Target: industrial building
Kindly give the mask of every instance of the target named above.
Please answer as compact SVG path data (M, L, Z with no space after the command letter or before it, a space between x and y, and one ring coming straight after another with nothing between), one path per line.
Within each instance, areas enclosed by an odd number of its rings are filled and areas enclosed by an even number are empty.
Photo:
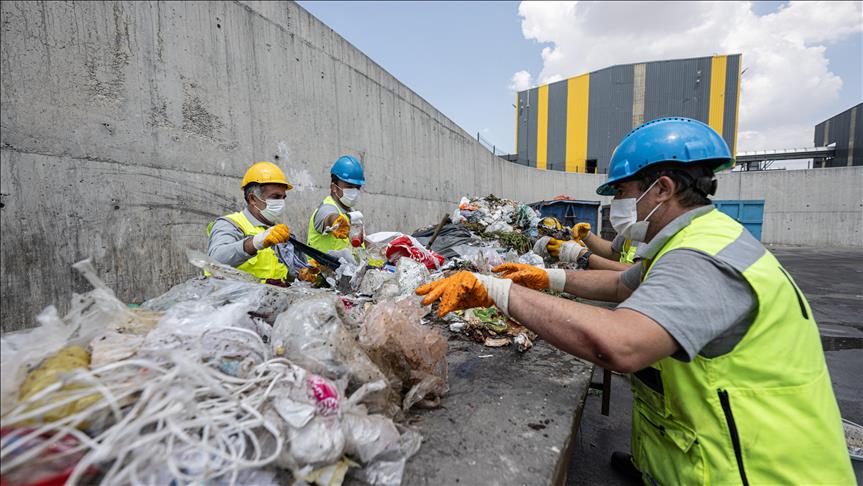
M813 168L855 166L863 166L863 103L859 103L845 111L834 116L816 125L814 132L814 147L823 147L835 144L832 157L816 158L813 162Z
M612 153L617 144L629 131L647 121L666 116L683 116L703 121L720 133L735 154L736 146L741 54L735 54L614 66L519 92L517 96L516 153L505 158L514 162L540 169L573 172L605 173Z

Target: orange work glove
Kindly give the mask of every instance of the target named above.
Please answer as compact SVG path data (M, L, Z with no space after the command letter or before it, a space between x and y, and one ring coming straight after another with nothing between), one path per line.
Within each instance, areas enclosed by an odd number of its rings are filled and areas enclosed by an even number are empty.
M581 241L589 236L591 228L591 225L588 223L581 222L583 223L578 223L573 227L571 231L573 240Z
M350 229L350 223L346 216L342 214L338 216L330 227L330 234L336 238L340 239L344 239L348 238L349 233Z
M500 273L501 278L510 279L516 284L536 290L541 290L550 289L558 291L563 291L565 286L566 278L565 270L559 269L553 269L547 270L527 264L509 263L504 263L492 269L493 272Z
M288 227L284 224L278 224L258 234L253 237L253 244L258 251L273 245L286 242L290 237L290 232Z
M417 295L426 295L421 304L428 305L440 299L438 314L441 318L451 311L496 305L504 314L508 314L508 300L511 281L473 273L464 270L448 277L419 287L416 291Z

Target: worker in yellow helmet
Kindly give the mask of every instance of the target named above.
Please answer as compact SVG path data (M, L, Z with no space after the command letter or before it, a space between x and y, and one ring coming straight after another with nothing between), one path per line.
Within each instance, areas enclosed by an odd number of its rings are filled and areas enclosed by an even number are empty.
M257 277L263 282L279 285L284 285L293 278L299 277L305 280L313 280L313 274L303 255L296 252L289 240L291 234L288 226L280 222L284 213L286 192L293 187L286 179L281 169L272 162L256 162L246 171L241 184L246 205L245 209L219 218L208 225L208 255L217 261L247 272Z

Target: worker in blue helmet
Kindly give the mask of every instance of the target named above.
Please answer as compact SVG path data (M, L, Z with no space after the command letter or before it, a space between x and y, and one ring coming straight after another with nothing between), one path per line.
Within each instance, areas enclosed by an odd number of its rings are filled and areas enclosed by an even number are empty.
M463 271L416 289L426 305L439 300L439 315L456 310L494 305L553 345L607 369L633 374L632 454L614 453L611 465L650 484L854 484L855 480L846 447L842 423L826 366L817 325L803 293L777 259L739 223L716 209L709 199L718 186L713 173L733 166L734 160L723 138L703 122L684 118L663 118L646 123L625 136L611 157L608 179L596 191L612 197L611 222L619 234L638 243L633 266L624 271L542 269L510 262L492 269L502 278ZM557 297L537 291L550 289L583 298L620 303L612 310Z
M330 193L316 209L312 214L309 222L307 242L310 246L324 252L343 249L352 246L349 240L350 220L349 213L356 210L362 187L365 183L364 170L358 159L349 155L343 155L336 160L330 171L331 176Z

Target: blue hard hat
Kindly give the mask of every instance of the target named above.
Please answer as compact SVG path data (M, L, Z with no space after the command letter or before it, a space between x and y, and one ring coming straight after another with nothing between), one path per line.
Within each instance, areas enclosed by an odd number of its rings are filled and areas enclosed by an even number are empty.
M624 138L613 152L609 166L607 181L595 191L600 195L611 196L615 195L613 184L629 179L648 166L664 162L694 163L699 162L715 162L714 173L734 166L734 160L726 142L717 132L703 122L681 117L668 117L650 121L633 130Z
M331 174L336 176L339 179L350 184L360 186L364 185L365 182L363 169L360 163L355 157L349 155L345 155L338 158L333 165L331 169Z

